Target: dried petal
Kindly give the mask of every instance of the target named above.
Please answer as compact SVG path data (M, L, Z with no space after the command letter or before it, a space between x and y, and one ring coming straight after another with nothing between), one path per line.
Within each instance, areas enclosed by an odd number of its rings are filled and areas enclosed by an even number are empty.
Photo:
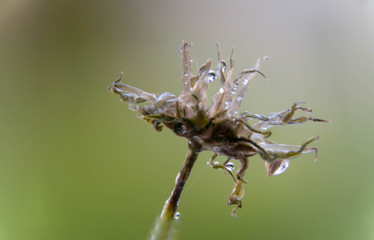
M190 44L183 41L179 51L182 55L183 61L183 85L182 92L178 97L168 92L157 94L149 93L134 87L121 83L121 78L113 82L109 89L120 96L121 100L129 104L130 109L139 112L140 116L154 127L157 131L161 131L163 125L170 129L178 136L185 137L189 142L199 142L199 151L204 150L212 151L214 154L208 165L215 169L221 169L228 173L234 178L235 186L228 198L228 203L237 205L231 214L235 215L235 209L241 206L244 193L244 175L248 166L248 158L258 153L265 162L266 171L268 176L281 174L286 170L289 164L289 159L297 157L304 153L314 152L317 156L318 148L306 147L311 143L317 140L318 136L310 138L300 146L277 144L269 139L271 133L268 129L273 126L278 125L302 124L308 121L321 122L328 122L328 121L312 117L303 116L294 118L295 111L299 110L310 114L311 109L301 106L302 102L296 102L289 108L281 112L273 113L268 116L250 113L246 111L237 116L238 110L248 90L250 81L257 73L263 75L258 69L263 62L270 57L263 57L259 58L253 68L242 71L237 77L233 79L233 50L230 58L229 69L225 72L226 64L221 58L220 47L217 43L218 63L215 71L211 69L211 59L202 65L196 75L192 74ZM217 76L220 80L222 87L213 97L209 108L207 104L207 90L209 85ZM230 170L232 166L227 164L232 160L237 160L241 164L236 175L236 179ZM217 155L227 156L227 161L223 164L212 162ZM258 120L253 125L249 124L248 120Z

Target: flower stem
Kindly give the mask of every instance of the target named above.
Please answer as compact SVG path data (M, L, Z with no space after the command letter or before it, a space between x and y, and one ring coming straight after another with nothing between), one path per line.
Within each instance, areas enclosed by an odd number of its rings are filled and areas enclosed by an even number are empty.
M173 227L173 223L175 222L175 218L177 211L179 200L185 184L190 174L202 147L197 141L192 141L192 139L189 143L189 150L187 154L184 162L181 169L176 178L174 189L172 190L171 194L165 203L159 219L158 219L151 235L151 240L160 240L169 239L172 233Z

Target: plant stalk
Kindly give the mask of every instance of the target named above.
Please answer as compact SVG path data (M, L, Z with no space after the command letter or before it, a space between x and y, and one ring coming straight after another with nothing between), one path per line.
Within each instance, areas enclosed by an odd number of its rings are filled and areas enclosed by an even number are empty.
M175 181L175 185L169 197L166 201L160 216L156 223L151 235L151 240L161 240L170 239L171 234L172 236L173 224L174 224L180 197L183 190L185 184L190 174L202 147L197 141L189 141L189 150L186 156L186 158L179 173L178 174Z

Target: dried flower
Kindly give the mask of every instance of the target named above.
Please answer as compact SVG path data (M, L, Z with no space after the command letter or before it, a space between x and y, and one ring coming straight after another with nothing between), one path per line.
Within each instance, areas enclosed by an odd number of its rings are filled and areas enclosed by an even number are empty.
M121 78L114 82L109 89L120 96L121 101L128 103L130 109L138 112L140 117L151 124L157 131L161 131L164 125L177 135L189 139L189 151L181 171L177 176L176 185L170 197L166 202L162 213L174 218L181 192L199 152L206 150L213 152L213 156L208 163L213 169L222 169L233 177L235 184L234 188L228 199L228 204L241 207L244 194L244 177L248 164L248 158L258 154L265 162L265 166L268 176L281 174L286 170L289 164L289 159L297 157L303 153L314 152L317 156L317 148L307 147L310 143L318 139L318 136L310 138L300 146L277 144L269 139L271 126L278 125L301 124L307 121L328 122L324 120L305 116L295 118L294 113L298 110L309 113L311 109L301 106L302 102L295 103L289 109L266 116L245 111L238 115L238 110L248 89L249 83L256 73L264 76L258 69L263 62L270 57L263 57L259 58L253 68L243 70L237 77L233 78L233 52L231 55L227 72L225 62L221 59L219 46L217 43L218 57L218 64L216 69L211 70L211 59L202 65L195 76L192 72L191 67L190 44L183 41L180 49L183 59L183 89L178 97L168 92L157 94L149 93L128 85L121 83ZM221 87L212 99L211 105L207 107L207 91L209 84L217 79L221 82ZM240 167L235 176L232 174L233 166L230 160L236 160L240 161ZM217 155L226 156L227 160L222 164L213 161ZM252 125L247 122L252 119L258 121ZM235 215L235 207L231 215Z

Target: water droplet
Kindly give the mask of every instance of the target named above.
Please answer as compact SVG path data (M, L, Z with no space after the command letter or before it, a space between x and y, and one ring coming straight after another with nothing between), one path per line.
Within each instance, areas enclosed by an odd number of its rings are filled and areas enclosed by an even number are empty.
M215 79L216 81L217 76L215 72L211 70L210 70L207 77L207 82L209 83L214 81Z
M229 109L229 108L231 105L231 101L226 101L224 104L224 110ZM225 114L229 117L231 117L231 113L229 113Z
M220 62L222 63L222 69L221 67L222 72L225 72L226 67L226 63L224 61Z
M180 217L180 212L176 212L174 218L176 220L178 220Z
M231 94L234 95L236 93L238 85L236 84L235 83L232 87Z
M237 91L237 90L239 83L237 82L232 85L231 94L234 95Z
M180 174L180 173L178 173L175 179L175 183L176 185L179 180Z
M219 90L220 93L223 93L224 91L223 87L222 89L221 87Z
M237 100L239 102L243 100L243 98L241 97L237 97L236 101Z
M176 134L181 135L185 135L187 133L187 129L185 125L181 123L176 123L173 125L173 129Z
M289 162L288 160L284 160L279 167L274 173L273 175L279 175L283 173L289 166Z
M227 170L231 172L231 170L232 172L234 168L234 164L230 162L228 162L225 166Z
M249 84L247 83L249 82L248 79L243 79L242 84L243 82L243 85Z

